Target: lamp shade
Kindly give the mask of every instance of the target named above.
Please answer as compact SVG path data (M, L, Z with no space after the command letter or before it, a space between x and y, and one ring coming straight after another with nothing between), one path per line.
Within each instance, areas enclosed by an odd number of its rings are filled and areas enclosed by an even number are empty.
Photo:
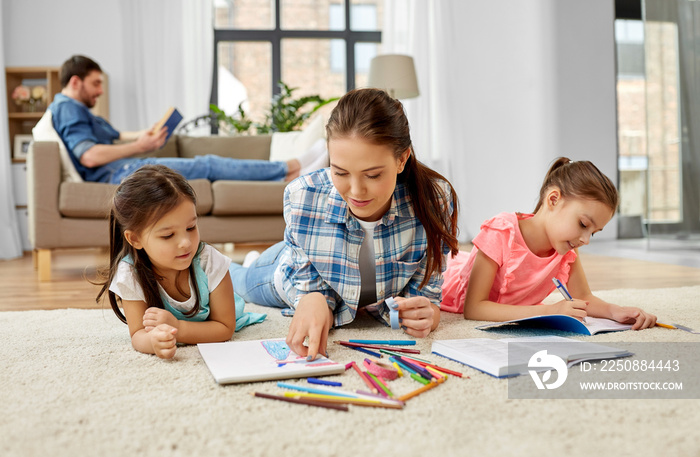
M368 82L369 87L378 88L387 91L393 98L402 99L417 97L419 93L414 62L412 56L392 54L378 55L371 60Z

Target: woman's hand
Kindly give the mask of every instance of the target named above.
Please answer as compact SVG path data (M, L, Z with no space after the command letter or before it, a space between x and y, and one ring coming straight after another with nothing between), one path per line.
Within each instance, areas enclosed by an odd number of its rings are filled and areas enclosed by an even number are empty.
M176 352L176 347L177 341L176 336L178 329L166 324L160 324L151 330L148 334L153 348L154 354L160 358L166 359L170 359L174 357Z
M574 317L580 320L584 320L587 315L588 302L578 299L574 299L572 300L562 300L550 306L550 314L561 314Z
M149 332L161 324L166 324L175 328L179 328L179 320L171 313L164 309L154 307L150 307L145 312L143 316L143 325L146 332Z
M419 338L425 337L436 327L439 322L439 309L436 316L436 307L432 304L428 298L420 296L408 298L400 297L396 297L395 300L398 305L399 315L402 328L409 335Z
M286 342L293 351L302 356L306 356L308 360L314 360L319 352L325 355L327 354L327 346L328 334L332 324L333 316L324 296L319 293L310 293L301 299L295 311L286 340ZM308 347L304 346L304 341L308 336Z
M656 323L657 317L654 315L643 311L642 309L634 307L623 307L615 305L611 309L612 319L618 322L628 324L633 324L632 329L635 330L640 330L646 328L653 327Z

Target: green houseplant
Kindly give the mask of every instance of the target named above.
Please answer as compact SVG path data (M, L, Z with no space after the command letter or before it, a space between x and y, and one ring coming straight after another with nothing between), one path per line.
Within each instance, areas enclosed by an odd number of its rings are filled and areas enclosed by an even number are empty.
M270 134L274 132L286 132L299 130L306 120L320 108L329 103L338 100L338 97L325 99L317 95L310 95L295 98L293 93L299 88L292 88L280 80L278 84L280 92L274 96L262 122L253 121L244 110L241 104L233 115L228 115L215 104L211 104L209 113L198 117L187 122L180 127L179 132L184 133L193 128L205 125L215 126L233 134L243 135L252 134Z

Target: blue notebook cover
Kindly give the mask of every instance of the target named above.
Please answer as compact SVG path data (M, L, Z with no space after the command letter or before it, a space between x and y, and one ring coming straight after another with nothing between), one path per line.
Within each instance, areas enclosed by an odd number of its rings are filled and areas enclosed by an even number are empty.
M622 324L612 320L602 318L586 317L586 324L571 316L554 314L556 315L544 315L520 319L477 326L476 328L483 330L500 327L511 327L516 328L520 325L529 327L533 327L564 331L586 335L592 335L602 332L607 332L628 330L633 326L630 324Z

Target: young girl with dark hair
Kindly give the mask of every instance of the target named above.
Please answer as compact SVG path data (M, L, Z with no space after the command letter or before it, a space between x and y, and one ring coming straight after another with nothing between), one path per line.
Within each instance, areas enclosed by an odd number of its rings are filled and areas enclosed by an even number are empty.
M618 205L618 193L611 181L589 161L572 161L562 156L553 163L542 184L534 214L502 213L485 222L473 241L474 247L470 253L462 252L448 261L444 285L443 310L463 313L466 319L494 321L504 321L545 314L564 314L583 319L587 316L608 318L623 323L633 324L633 329L641 329L656 325L656 317L636 307L623 307L605 302L592 294L577 253L578 248L589 243L591 237L602 229L611 219ZM563 300L551 305L543 305L542 300L555 290L554 277L567 286L573 300Z
M198 230L194 191L180 174L162 165L147 165L126 178L116 190L110 215L110 265L96 301L106 293L114 313L128 325L133 347L140 352L156 354L160 358L171 358L175 355L177 342L190 344L227 341L232 337L236 326L236 310L232 285L229 274L229 259L212 247L201 242ZM120 310L118 300L124 309L124 315Z
M326 126L330 167L298 178L287 186L284 197L285 241L269 248L248 268L232 265L232 280L237 291L245 300L263 305L295 309L286 341L294 351L311 359L326 351L329 329L352 322L362 307L385 323L390 323L390 311L385 299L396 298L402 328L409 336L424 337L437 327L440 319L441 282L447 254L457 252L457 197L447 179L417 161L412 147L408 122L401 103L378 89L358 89L345 94L334 109Z

